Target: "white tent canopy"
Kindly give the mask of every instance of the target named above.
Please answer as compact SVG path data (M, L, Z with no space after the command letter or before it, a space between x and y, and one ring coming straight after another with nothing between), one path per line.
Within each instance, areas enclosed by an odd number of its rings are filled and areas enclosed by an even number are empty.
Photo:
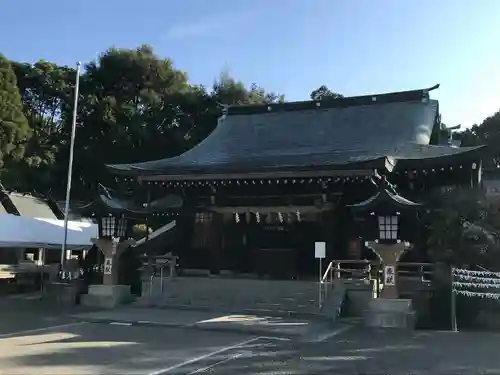
M46 248L61 249L64 238L64 221L60 220L45 218L32 218L6 214L0 214L0 247L21 248ZM98 228L97 224L86 222L80 222L68 221L67 249L84 248L92 246L91 238L98 238Z

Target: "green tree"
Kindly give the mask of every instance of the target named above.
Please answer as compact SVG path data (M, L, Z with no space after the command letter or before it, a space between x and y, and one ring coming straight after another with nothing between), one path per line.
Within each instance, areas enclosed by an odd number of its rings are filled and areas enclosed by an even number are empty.
M16 77L12 69L10 62L2 55L0 55L0 166L10 160L20 160L23 156L25 149L25 145L31 134L30 128L27 120L24 114L19 91L17 85Z
M436 261L443 261L455 266L472 265L480 265L490 267L500 267L500 239L498 235L500 231L500 202L495 199L487 198L481 189L475 190L455 187L434 192L431 196L429 204L433 209L429 218L428 227L429 231L428 244L431 258Z
M242 81L238 81L231 77L227 71L223 71L220 75L218 80L214 84L212 90L212 95L219 103L233 105L258 104L267 104L279 102L284 102L284 96L273 92L267 92L255 83L251 85L249 89L247 89Z
M461 140L461 146L487 145L487 152L486 156L483 160L483 166L486 168L495 168L500 166L500 110L493 115L488 117L479 125L475 124L471 127L466 129L460 133L456 133L456 138Z
M326 85L323 85L318 88L312 91L310 95L311 100L315 100L315 101L327 99L336 99L341 98L344 96L342 95L334 92L329 89Z
M127 163L158 159L177 155L185 150L186 136L192 128L192 121L199 121L199 114L203 112L200 106L206 98L204 91L192 86L188 83L186 74L174 68L171 60L158 57L150 46L142 46L136 49L109 49L96 60L86 65L81 80L81 92L78 109L78 125L75 149L75 195L87 196L94 189L97 182L105 180L107 176L104 165L108 163ZM71 127L71 107L66 107L62 116L64 120L61 134L62 140L68 140ZM67 160L68 146L67 141L58 149L58 158ZM58 165L58 174L62 179L66 172L65 165Z
M11 62L14 72L15 72L23 106L23 111L32 130L32 136L25 145L25 154L23 159L10 162L6 172L2 178L5 185L24 191L34 190L39 191L49 191L53 185L53 173L55 165L57 151L63 140L60 135L64 120L63 116L64 108L71 108L72 90L71 81L75 74L74 69L63 67L44 61L39 61L34 64Z

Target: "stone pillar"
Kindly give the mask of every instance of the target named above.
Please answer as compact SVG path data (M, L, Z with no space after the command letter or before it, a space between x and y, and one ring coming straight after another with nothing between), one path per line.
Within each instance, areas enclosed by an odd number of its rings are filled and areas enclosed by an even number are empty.
M394 285L387 285L384 283L380 298L370 300L369 310L365 322L368 326L390 328L401 328L412 329L415 325L415 313L413 309L411 299L402 299L398 298L398 290L397 265L400 258L406 249L404 243L399 243L390 245L386 244L381 244L372 242L368 245L378 254L382 261L384 267L389 266L394 266Z
M135 240L128 240L120 242L114 242L110 239L104 238L95 238L91 241L103 252L106 263L106 258L111 258L112 262L111 274L103 274L103 285L89 285L88 294L82 295L81 303L86 306L104 308L111 308L125 303L129 303L133 298L131 294L129 285L118 285L118 273L120 256L126 248L134 244Z
M112 265L111 274L103 274L103 285L118 285L118 265L122 252L127 248L132 245L136 241L132 240L128 240L117 242L107 238L93 238L92 241L103 253L105 258L105 263L107 259L111 259Z
M402 255L406 249L403 242L394 244L382 244L373 242L368 245L379 255L381 259L383 264L384 270L386 266L393 266L395 271L394 278L394 285L385 285L384 283L380 298L394 299L398 298L398 292L397 285L398 281L397 274L397 266L399 259Z

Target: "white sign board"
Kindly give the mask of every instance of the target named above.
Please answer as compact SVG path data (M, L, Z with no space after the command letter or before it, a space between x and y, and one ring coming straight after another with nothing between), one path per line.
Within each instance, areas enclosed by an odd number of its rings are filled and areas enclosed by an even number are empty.
M315 242L315 258L322 259L324 259L326 256L326 243L324 242Z
M111 257L107 257L105 258L104 267L104 274L109 275L113 274L112 273L112 259Z
M395 267L393 266L385 266L384 269L384 285L393 286L395 285Z

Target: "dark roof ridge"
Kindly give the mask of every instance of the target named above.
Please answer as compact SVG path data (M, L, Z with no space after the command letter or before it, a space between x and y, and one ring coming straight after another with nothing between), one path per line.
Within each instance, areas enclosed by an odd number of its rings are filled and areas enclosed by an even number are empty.
M295 111L316 109L323 108L337 108L357 106L382 104L394 102L406 102L428 100L430 91L437 89L441 85L437 84L429 88L397 92L393 92L376 94L338 98L325 98L321 100L296 101L292 102L263 104L239 105L232 105L224 107L226 115L243 115L265 113L270 112Z

